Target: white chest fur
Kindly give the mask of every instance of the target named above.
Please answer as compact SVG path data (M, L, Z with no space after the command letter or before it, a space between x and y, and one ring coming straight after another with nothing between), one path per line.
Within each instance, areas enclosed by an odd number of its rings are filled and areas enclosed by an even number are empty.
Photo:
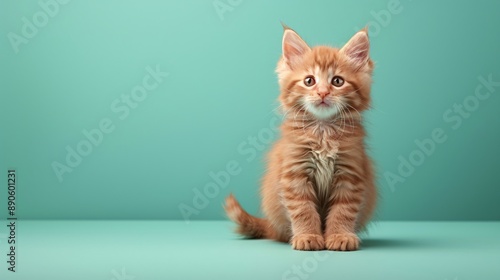
M313 167L313 179L315 183L318 194L322 195L326 195L331 189L334 174L335 170L335 161L337 157L338 149L338 143L336 140L328 139L322 139L314 145L313 144L311 156L311 160Z

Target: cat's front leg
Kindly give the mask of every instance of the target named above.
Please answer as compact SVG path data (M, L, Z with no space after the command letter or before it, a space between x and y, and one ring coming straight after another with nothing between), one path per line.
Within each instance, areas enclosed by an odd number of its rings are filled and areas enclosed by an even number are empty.
M364 191L363 182L357 178L353 178L352 175L342 175L336 179L333 187L334 191L331 196L329 212L326 219L325 238L325 245L328 250L343 251L349 251L358 250L360 241L356 233L356 223L364 197Z
M284 176L282 183L284 187L282 195L283 203L286 208L291 221L292 233L291 243L294 250L324 250L324 239L322 233L320 216L317 209L317 201L312 184L306 175L299 175L295 173Z

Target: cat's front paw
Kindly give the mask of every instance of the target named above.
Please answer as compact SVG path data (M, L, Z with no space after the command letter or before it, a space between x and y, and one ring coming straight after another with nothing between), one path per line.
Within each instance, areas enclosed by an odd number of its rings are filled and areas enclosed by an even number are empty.
M323 236L315 234L301 234L293 237L291 241L292 247L293 249L298 250L314 251L315 250L323 250L325 247L324 239Z
M326 237L326 247L328 250L341 251L353 251L358 249L359 247L359 239L356 234L352 233L343 233L339 234L332 234Z

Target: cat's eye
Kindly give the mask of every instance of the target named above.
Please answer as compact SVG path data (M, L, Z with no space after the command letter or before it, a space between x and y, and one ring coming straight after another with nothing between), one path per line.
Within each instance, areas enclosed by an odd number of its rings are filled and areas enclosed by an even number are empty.
M309 87L313 86L316 82L313 76L307 76L304 80L304 84Z
M344 83L344 79L342 77L338 76L334 76L332 79L331 84L336 87L341 87Z

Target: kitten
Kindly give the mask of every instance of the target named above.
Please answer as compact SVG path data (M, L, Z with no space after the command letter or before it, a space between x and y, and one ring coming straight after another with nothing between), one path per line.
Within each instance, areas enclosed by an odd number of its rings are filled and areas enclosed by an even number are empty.
M282 56L277 65L277 71L281 92L279 99L285 113L284 121L281 127L282 137L274 145L268 155L268 169L263 179L261 191L264 219L252 216L243 209L231 194L226 200L225 209L227 214L238 226L237 231L244 236L254 238L268 238L290 243L295 250L330 250L349 251L358 249L360 240L355 233L365 227L374 210L377 197L372 164L365 150L364 139L365 135L361 112L369 108L372 70L374 66L369 56L369 40L366 29L359 31L340 49L325 46L309 47L294 30L285 27L282 44Z

